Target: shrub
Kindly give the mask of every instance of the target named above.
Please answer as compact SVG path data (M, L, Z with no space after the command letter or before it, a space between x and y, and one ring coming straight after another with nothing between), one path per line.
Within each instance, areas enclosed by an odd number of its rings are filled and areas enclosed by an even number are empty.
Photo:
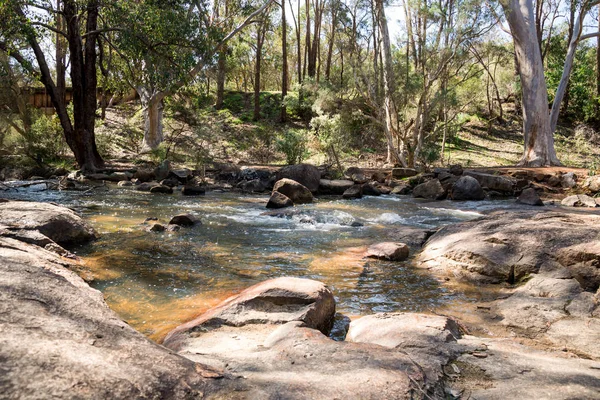
M294 164L301 163L309 154L307 148L307 144L308 140L306 136L306 131L290 129L284 132L277 138L275 143L277 150L285 154L287 164Z
M30 130L27 134L20 137L20 146L24 149L24 153L28 156L33 159L39 164L47 164L63 157L67 147L63 137L63 131L57 116L47 116L42 114L35 118Z

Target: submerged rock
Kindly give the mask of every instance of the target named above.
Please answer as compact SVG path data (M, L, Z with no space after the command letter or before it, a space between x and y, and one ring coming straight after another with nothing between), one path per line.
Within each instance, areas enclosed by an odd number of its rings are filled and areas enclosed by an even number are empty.
M150 193L154 193L171 194L173 193L173 188L162 184L159 184L159 185L151 187L150 189Z
M365 257L381 259L393 261L403 261L407 259L409 255L409 249L407 245L403 243L387 242L382 242L384 243L379 243L369 246L365 255Z
M155 223L153 224L147 228L148 231L153 232L162 232L166 230L166 228L164 225L157 223Z
M176 225L188 227L201 224L201 222L198 218L191 214L182 214L175 216L170 220L169 225Z
M295 206L291 199L279 192L273 191L271 196L266 206L266 208L272 209L276 209Z
M145 192L149 192L155 187L162 186L157 182L154 181L150 182L144 182L139 184L135 186L135 190Z
M181 192L183 195L188 196L205 195L206 191L204 187L196 185L186 185L182 188Z

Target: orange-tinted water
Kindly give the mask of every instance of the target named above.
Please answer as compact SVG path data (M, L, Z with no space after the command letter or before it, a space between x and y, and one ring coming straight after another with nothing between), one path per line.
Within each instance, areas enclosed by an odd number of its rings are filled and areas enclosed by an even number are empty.
M102 235L98 241L74 250L85 260L81 275L102 292L111 308L134 327L155 340L160 340L174 327L196 316L231 295L251 285L270 278L282 276L299 276L323 281L332 289L336 297L338 311L348 316L354 316L386 311L423 311L436 309L449 302L465 300L461 294L441 285L424 271L412 268L410 262L394 263L362 259L368 245L382 240L386 230L406 225L427 228L480 216L477 212L456 209L473 210L474 203L452 204L448 202L426 203L412 199L388 196L377 198L369 197L354 201L324 200L295 208L300 214L284 218L262 215L268 197L246 197L240 194L210 193L205 197L187 198L177 195L157 195L119 189L111 189L88 196L75 193L45 192L41 194L28 194L28 198L64 203L80 211ZM155 217L164 224L177 213L193 213L203 221L202 225L173 232L154 233L146 231L145 218ZM480 209L499 207L499 203L483 203L475 205ZM358 221L362 226L350 226Z

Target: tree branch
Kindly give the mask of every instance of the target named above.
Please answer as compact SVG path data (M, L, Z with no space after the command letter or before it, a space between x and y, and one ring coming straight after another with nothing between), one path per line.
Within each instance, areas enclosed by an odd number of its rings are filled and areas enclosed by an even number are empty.
M584 35L583 35L579 37L579 41L581 41L592 38L596 37L600 37L600 32L593 32L595 33L591 33Z
M53 32L61 35L66 38L67 38L67 34L63 31L61 31L51 26L41 22L31 22L31 25L34 26L39 26L49 30Z

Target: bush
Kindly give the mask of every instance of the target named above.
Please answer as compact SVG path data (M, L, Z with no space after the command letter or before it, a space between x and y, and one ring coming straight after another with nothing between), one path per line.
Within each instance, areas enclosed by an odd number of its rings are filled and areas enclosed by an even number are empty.
M35 118L30 130L26 135L20 137L19 144L23 149L25 154L36 161L39 164L47 164L63 157L67 149L66 143L63 137L63 131L57 116L47 116L42 114Z
M307 148L308 140L306 136L306 131L290 129L280 135L280 137L276 138L276 146L277 150L285 154L287 164L294 164L301 163L309 154Z

